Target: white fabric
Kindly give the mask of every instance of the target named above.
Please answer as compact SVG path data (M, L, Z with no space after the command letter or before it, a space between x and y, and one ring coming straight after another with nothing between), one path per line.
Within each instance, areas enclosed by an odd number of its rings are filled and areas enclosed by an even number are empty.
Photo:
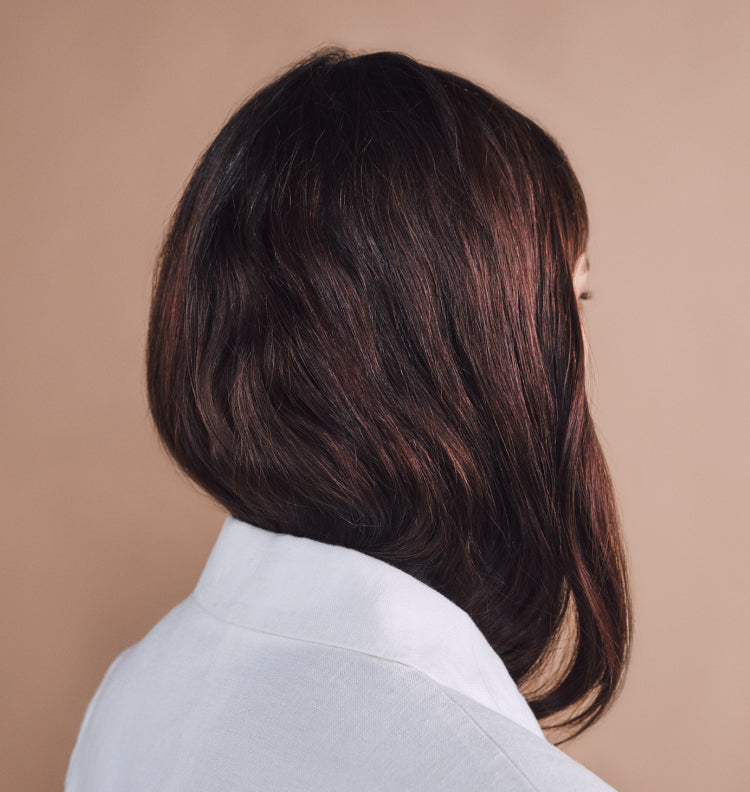
M65 792L249 792L253 790L379 792L386 790L611 791L611 787L547 742L532 712L501 661L467 613L437 591L390 564L352 549L266 530L228 516L193 593L112 662L87 709L68 768Z

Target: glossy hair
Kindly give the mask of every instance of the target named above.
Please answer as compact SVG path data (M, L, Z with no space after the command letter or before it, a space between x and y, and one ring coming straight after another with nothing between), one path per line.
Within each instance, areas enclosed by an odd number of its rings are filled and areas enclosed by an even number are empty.
M618 692L630 650L631 614L625 558L613 485L586 401L582 328L571 274L588 241L588 219L582 190L562 150L537 124L473 82L392 51L357 55L328 46L299 61L237 109L202 155L172 216L155 269L146 353L148 404L163 444L186 474L237 518L260 527L359 550L410 573L466 610L504 662L539 718L578 734L600 716Z

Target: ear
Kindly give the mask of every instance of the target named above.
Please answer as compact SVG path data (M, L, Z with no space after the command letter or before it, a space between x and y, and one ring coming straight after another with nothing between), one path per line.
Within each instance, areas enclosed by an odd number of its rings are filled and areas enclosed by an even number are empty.
M585 284L589 269L589 261L586 253L584 252L577 261L574 270L573 281L576 297L577 299L585 288Z

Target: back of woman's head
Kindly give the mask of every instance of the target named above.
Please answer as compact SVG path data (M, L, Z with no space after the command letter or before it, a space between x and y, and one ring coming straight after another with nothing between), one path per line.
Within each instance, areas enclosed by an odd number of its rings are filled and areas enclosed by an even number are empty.
M236 517L266 529L354 548L398 567L441 592L468 613L506 664L539 718L555 715L576 734L599 716L619 689L629 650L630 618L626 569L612 484L587 404L584 371L584 341L572 278L574 265L586 246L588 229L584 197L565 156L551 137L529 119L468 80L389 51L356 56L328 47L305 59L264 88L235 112L202 156L173 215L156 268L148 337L147 374L150 409L164 445L186 473Z

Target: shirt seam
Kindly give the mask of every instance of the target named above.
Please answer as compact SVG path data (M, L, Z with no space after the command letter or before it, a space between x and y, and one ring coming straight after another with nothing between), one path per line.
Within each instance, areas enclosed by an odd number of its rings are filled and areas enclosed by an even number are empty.
M232 627L281 638L335 648L395 663L418 671L437 684L441 684L421 670L401 661L364 651L364 650L342 645L329 641L323 641L310 638L296 636L276 631L266 630L250 625L232 620L218 614L198 598L194 591L189 597L206 613L221 622Z
M533 782L499 742L497 742L481 725L460 703L453 698L444 686L440 686L441 693L449 699L465 716L506 758L516 771L534 792L541 792L540 788Z

